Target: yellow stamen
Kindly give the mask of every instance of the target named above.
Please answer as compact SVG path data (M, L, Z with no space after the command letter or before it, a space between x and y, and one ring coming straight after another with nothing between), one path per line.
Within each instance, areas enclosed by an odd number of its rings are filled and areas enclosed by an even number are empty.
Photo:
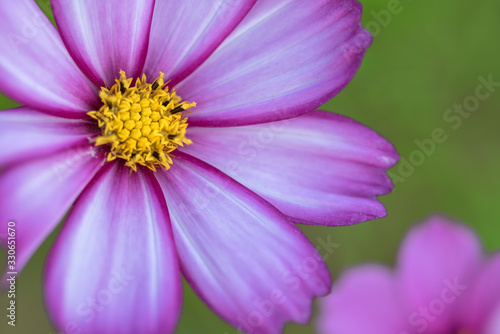
M107 157L108 162L120 158L126 160L125 164L137 172L137 164L145 166L156 172L155 166L162 166L167 170L173 162L169 154L179 147L193 142L186 138L187 118L182 116L186 111L196 106L196 103L183 102L174 89L170 92L164 81L164 74L160 72L160 76L151 84L147 83L144 73L141 79L137 79L135 85L131 86L132 78L127 78L124 71L120 71L121 76L110 89L102 87L99 95L104 105L97 111L91 111L87 114L98 121L98 125L102 130L102 134L95 139L95 146L109 145L110 150Z

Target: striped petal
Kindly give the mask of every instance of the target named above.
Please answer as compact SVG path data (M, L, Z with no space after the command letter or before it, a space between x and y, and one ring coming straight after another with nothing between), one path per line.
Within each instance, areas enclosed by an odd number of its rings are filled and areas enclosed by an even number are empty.
M248 126L219 128L189 128L187 136L195 142L182 150L214 166L263 197L296 222L329 225L348 225L385 216L386 212L384 207L375 197L391 192L393 185L385 171L398 161L398 155L393 146L374 131L346 117L322 111L315 111L293 119L276 122Z
M0 165L4 165L16 162L22 162L28 159L46 156L66 148L73 147L93 135L92 129L88 123L80 121L72 120L51 116L41 112L25 107L21 107L13 109L0 111L0 150L2 153L0 156Z
M172 234L165 203L156 181L147 174L131 172L117 163L106 165L80 197L68 218L49 256L44 280L45 294L49 312L57 328L62 331L70 331L88 334L135 334L139 333L152 334L171 333L177 323L181 301L181 280L172 238Z
M57 153L18 165L9 168L0 175L0 221L5 222L12 221L16 223L16 234L17 270L21 271L31 256L55 228L83 189L90 181L100 167L105 158L95 152L85 141L81 146L72 147ZM7 236L1 233L0 238L2 245L7 245Z
M177 1L173 0L156 1L151 32L149 49L144 72L150 77L156 77L161 70L171 82L173 87L191 73L202 63L206 60L209 56L234 29L246 15L257 0L241 0L237 1L217 0L204 1L194 0Z
M96 107L99 101L96 87L87 79L77 66L67 51L56 29L43 13L34 1L30 0L0 1L0 43L2 47L0 54L0 91L22 104L55 115L71 118L79 118L84 117L86 112Z
M109 88L114 84L114 80L119 76L119 71L124 70L129 77L137 77L141 75L147 51L154 4L154 0L90 0L80 1L75 0L71 1L52 1L54 16L64 41L73 57L84 73L98 86L106 84Z
M155 173L166 198L174 231L174 236L183 272L187 280L211 309L232 325L248 333L281 333L285 322L292 321L304 323L310 318L312 298L328 292L330 285L328 270L319 254L300 231L277 210L252 192L212 167L194 158L179 152L170 171Z
M179 85L178 91L183 98L198 103L198 110L190 116L190 125L207 126L227 126L253 124L279 120L297 116L317 108L341 91L357 71L366 49L370 44L373 37L360 25L361 5L355 0L260 0L241 23L205 63Z

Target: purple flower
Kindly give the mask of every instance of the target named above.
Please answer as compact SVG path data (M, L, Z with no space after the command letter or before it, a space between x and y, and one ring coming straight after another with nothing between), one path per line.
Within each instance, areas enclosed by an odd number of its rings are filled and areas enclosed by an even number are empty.
M355 334L360 333L383 334L500 334L500 252L489 256L484 256L479 239L468 227L442 216L432 216L422 224L413 228L408 234L402 244L398 258L397 268L393 271L381 265L369 264L353 268L342 274L330 295L321 300L321 313L316 324L321 334Z
M17 231L17 271L21 269L70 208L70 212L47 262L44 285L48 313L58 329L67 333L165 333L173 331L181 308L181 273L206 303L227 322L250 333L278 333L287 321L307 322L313 297L329 292L329 273L317 250L293 223L347 225L385 216L385 208L375 197L391 192L393 186L385 171L399 159L392 145L375 132L344 116L314 110L342 90L356 71L372 38L360 25L361 5L353 0L241 0L223 1L123 0L51 1L59 33L32 0L2 2L0 14L0 90L25 106L0 112L0 166L5 167L0 179L0 222L15 221Z

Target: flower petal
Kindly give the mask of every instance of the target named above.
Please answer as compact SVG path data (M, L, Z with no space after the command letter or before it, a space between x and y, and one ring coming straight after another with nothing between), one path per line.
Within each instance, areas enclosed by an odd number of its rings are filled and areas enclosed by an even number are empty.
M96 89L79 69L69 55L57 31L34 1L24 0L17 1L2 1L0 8L0 44L2 48L0 55L0 91L24 105L56 115L73 118L83 117L86 112L94 108L99 101Z
M103 86L103 80L109 88L114 84L115 78L119 77L119 71L124 70L129 77L139 77L141 73L147 53L149 37L154 5L154 0L88 0L84 1L52 1L55 20L60 30L61 35L71 54L84 73L98 86Z
M129 169L116 162L113 167L107 164L77 201L64 226L48 259L45 276L45 294L50 314L58 329L68 332L130 334L143 333L156 334L173 332L180 311L181 297L181 280L165 203L157 182L148 174L140 172L131 174Z
M491 316L489 320L489 322L484 333L487 334L496 334L500 333L500 305Z
M331 294L320 300L320 314L316 323L319 334L357 334L361 333L380 334L398 334L406 331L409 327L402 314L400 301L396 289L394 276L387 268L377 265L365 265L346 271L335 284Z
M191 73L211 54L242 20L253 6L257 0L241 0L237 1L217 0L208 1L190 0L179 1L171 0L156 1L150 38L151 41L145 67L145 73L150 77L156 77L161 70L174 86Z
M403 242L399 255L398 263L401 288L408 299L409 310L408 314L419 332L432 333L445 333L452 332L453 318L458 308L456 301L472 284L472 274L476 271L481 259L482 248L476 235L466 226L452 221L448 218L439 216L432 216L421 225L413 228Z
M49 155L65 148L72 147L82 142L92 134L88 123L51 116L41 112L25 107L21 107L13 109L0 111L0 150L2 153L0 156L0 165L5 165L14 162L21 162L25 160Z
M460 301L461 307L461 311L458 317L459 321L464 324L464 327L469 329L473 332L482 333L487 333L486 326L493 320L496 310L500 308L500 253L485 261L480 269L478 274L470 288L465 292L464 296Z
M398 155L392 145L374 131L346 117L323 111L315 111L293 119L270 123L239 127L217 128L190 128L187 135L195 143L181 149L214 166L254 191L297 222L330 225L347 225L385 216L385 207L374 198L392 191L392 183L385 171L398 160Z
M83 142L80 146L75 146L53 155L24 163L8 169L0 175L0 221L4 224L9 221L14 221L16 225L16 261L17 271L21 271L31 256L57 225L80 193L92 178L104 160L102 156L96 154L93 148ZM7 236L1 230L0 240L3 245L7 245Z
M361 5L353 0L260 0L243 21L205 63L189 77L179 85L179 93L184 99L198 103L198 110L190 116L191 125L206 126L228 126L253 124L279 120L297 116L317 108L341 91L351 79L359 67L365 51L372 41L371 35L360 26Z
M286 220L280 212L250 191L214 168L179 151L172 167L166 172L156 174L167 200L174 231L174 236L184 275L188 281L205 302L226 321L243 331L251 333L281 333L284 323L290 321L305 323L310 315L312 298L329 292L330 282L329 273L320 255L297 228Z

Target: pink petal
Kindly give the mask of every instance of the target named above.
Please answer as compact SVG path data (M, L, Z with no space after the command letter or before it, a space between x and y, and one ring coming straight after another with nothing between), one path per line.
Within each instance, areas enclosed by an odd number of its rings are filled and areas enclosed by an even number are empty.
M218 128L189 128L187 136L195 142L182 150L214 166L257 193L297 222L330 225L347 225L385 216L385 207L374 197L391 192L393 184L385 172L398 160L398 155L392 145L374 131L346 117L322 111L315 111L296 118L272 123L238 127Z
M150 38L150 45L145 67L145 71L148 77L156 77L161 70L171 82L171 85L175 85L195 70L220 44L234 29L246 15L257 0L244 0L236 1L214 0L210 1L188 0L180 1L165 0L156 1Z
M181 298L181 280L165 203L157 182L146 172L131 173L129 168L125 168L119 163L106 165L77 201L64 226L49 257L45 275L45 293L48 310L58 329L62 331L95 334L134 334L141 333L150 334L171 333L175 327L180 310Z
M204 126L228 126L253 124L279 120L297 116L319 107L343 89L357 71L366 49L371 44L372 36L360 26L361 6L356 0L260 0L243 21L205 63L179 86L179 93L184 99L198 103L197 111L190 116L191 125Z
M133 76L137 77L141 75L148 47L148 43L154 5L154 0L87 0L83 1L52 1L54 16L59 28L63 39L69 51L79 66L96 85L103 86L103 81L109 87L113 85L115 80L119 75L119 70L124 70L129 77ZM163 17L168 21L172 17Z
M401 303L396 288L394 276L387 268L377 265L365 265L346 271L335 284L330 295L320 300L320 312L316 326L320 334L395 334L404 333L409 326L401 312Z
M14 162L22 162L29 159L46 156L66 148L73 147L92 135L92 131L88 123L80 121L65 119L48 115L44 113L25 107L21 107L13 109L0 111L0 150L2 153L0 156L0 165L3 165Z
M329 273L320 255L297 228L286 220L280 212L250 191L214 168L194 158L179 152L170 170L156 174L167 200L174 231L174 236L182 267L187 280L206 303L227 322L248 333L281 333L284 323L290 321L305 323L310 315L312 298L327 293L330 286Z
M461 305L461 311L458 315L458 321L464 325L464 327L478 333L486 333L486 327L493 319L495 315L495 311L500 308L500 253L485 261L479 271L477 276L474 280L470 287L459 301Z
M489 322L484 333L487 334L496 334L500 333L500 305L490 317Z
M0 221L5 223L11 221L16 222L16 259L17 271L20 272L26 264L31 256L58 224L72 204L100 167L104 157L96 154L93 147L82 143L81 146L74 146L58 153L45 157L25 162L9 169L0 175ZM0 239L3 246L7 245L7 236L1 230Z
M86 112L94 108L99 101L96 89L78 68L68 53L57 31L34 1L2 1L0 8L0 44L2 48L0 55L0 91L24 105L56 115L72 118L84 117Z
M451 332L457 307L456 301L472 284L472 274L476 271L481 259L482 248L476 236L468 227L441 216L432 216L422 225L413 228L405 239L399 254L398 264L401 287L407 297L409 306L408 315L414 315L413 320L415 330L426 333L444 333Z

